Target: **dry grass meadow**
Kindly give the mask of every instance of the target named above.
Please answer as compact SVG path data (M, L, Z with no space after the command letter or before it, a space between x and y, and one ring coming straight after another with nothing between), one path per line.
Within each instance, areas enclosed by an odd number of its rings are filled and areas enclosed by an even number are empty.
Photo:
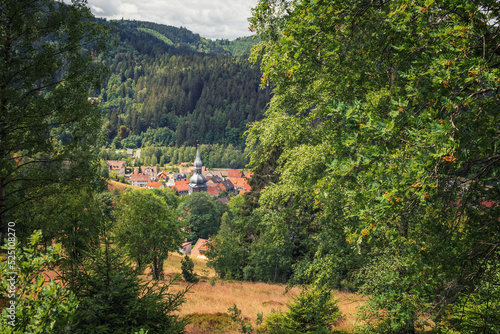
M183 304L179 314L185 316L199 314L199 315L214 315L218 313L228 313L228 309L235 305L242 311L242 317L246 318L251 321L255 329L258 312L263 314L264 320L269 313L279 310L286 310L286 303L288 302L302 290L297 287L287 290L287 285L215 280L215 272L206 266L206 260L193 258L196 273L203 278L200 282L194 285L187 295L185 304ZM356 308L362 303L362 298L352 293L336 292L335 297L339 302L339 307L344 317L336 327L340 333L350 333L355 322ZM193 324L188 327L188 334L208 334L208 333L239 333L235 327L231 330L226 329L222 331L215 329L217 327L217 320L209 319L196 326L196 322L202 317L197 315L193 319ZM182 256L178 254L172 254L165 263L164 269L168 277L180 272ZM171 287L171 292L178 291L187 286L187 283L181 282Z
M114 191L122 192L126 189L128 188L137 189L144 189L141 187L134 186L127 184L126 184L111 180L107 180L107 184L108 190L109 191L112 193L116 192Z

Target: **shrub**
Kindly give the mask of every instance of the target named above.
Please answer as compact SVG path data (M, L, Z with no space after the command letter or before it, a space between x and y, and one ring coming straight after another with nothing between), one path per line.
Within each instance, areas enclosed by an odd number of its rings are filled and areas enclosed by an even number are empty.
M340 313L336 301L332 299L330 291L323 289L312 289L310 290L305 290L286 306L290 309L286 312L278 312L270 315L260 329L262 333L274 334L303 333L332 333L332 327L340 317Z
M194 263L191 258L187 255L186 254L181 262L181 266L182 274L184 278L184 280L190 283L196 283L200 280L199 279L194 271Z
M6 261L2 260L0 264L0 270L2 274L2 280L0 284L0 290L3 297L0 324L0 332L4 334L18 334L25 333L38 334L61 333L73 317L78 305L78 301L73 293L63 287L52 279L46 280L43 273L61 259L61 243L43 250L40 246L42 235L41 231L35 231L31 236L28 243L22 246L16 244L16 239L9 244L6 239L3 249L9 257ZM17 268L12 268L9 263L13 258ZM16 274L12 274L15 270Z

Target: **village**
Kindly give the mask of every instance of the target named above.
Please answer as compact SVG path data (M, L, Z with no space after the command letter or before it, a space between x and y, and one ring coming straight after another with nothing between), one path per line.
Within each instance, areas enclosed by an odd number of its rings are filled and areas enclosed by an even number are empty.
M226 205L229 201L229 196L240 194L250 191L252 189L248 183L252 173L241 169L226 169L208 170L203 166L198 149L193 166L190 162L183 162L179 168L179 172L167 172L164 170L159 170L158 166L146 166L134 167L132 174L127 172L127 162L123 160L107 160L108 173L115 173L119 176L123 176L125 181L136 187L140 187L148 189L159 189L167 187L175 191L179 197L191 194L195 192L206 192ZM207 239L199 238L194 246L191 242L184 242L179 249L181 253L200 258L207 259L203 252L206 248Z
M193 191L206 191L209 195L218 198L226 204L230 195L248 192L251 188L248 182L251 177L251 172L240 169L231 169L217 168L209 171L202 163L197 150L197 157L194 163L190 162L184 162L177 168L179 172L166 171L166 169L158 166L144 166L128 168L126 160L106 160L109 174L116 173L117 176L123 177L125 182L133 186L142 187L149 189L160 188L169 188L175 190L180 197L192 193ZM191 185L193 176L198 177L196 190ZM127 174L127 169L133 171Z

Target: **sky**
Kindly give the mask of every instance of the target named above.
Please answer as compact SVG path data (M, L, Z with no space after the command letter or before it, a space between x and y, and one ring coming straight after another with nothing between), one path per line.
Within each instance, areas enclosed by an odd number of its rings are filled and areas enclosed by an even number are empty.
M110 19L124 19L153 22L178 27L183 27L208 39L226 39L233 40L239 37L249 36L253 33L248 30L248 23L247 18L251 16L251 8L256 6L258 0L88 0L88 6L96 17Z

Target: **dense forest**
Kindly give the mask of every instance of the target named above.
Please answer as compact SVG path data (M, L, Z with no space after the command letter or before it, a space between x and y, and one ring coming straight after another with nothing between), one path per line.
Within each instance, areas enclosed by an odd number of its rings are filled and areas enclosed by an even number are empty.
M157 166L162 167L166 166L179 165L184 162L193 163L196 157L196 149L198 148L203 165L208 169L219 168L225 168L240 169L245 168L248 162L247 154L249 150L237 150L230 144L226 146L221 144L216 144L210 145L206 144L202 144L197 147L191 147L187 146L175 147L171 146L165 147L146 146L141 149L140 154L140 158L130 156L123 150L106 149L101 152L101 157L106 160L119 160L126 161L128 166Z
M220 279L272 282L304 287L303 291L287 309L261 317L258 333L335 333L334 324L341 318L331 290L348 290L364 297L356 324L348 331L362 334L500 333L500 126L500 8L495 0L345 1L259 0L249 20L257 40L209 41L184 29L144 22L96 20L83 0L67 3L50 0L2 0L0 9L0 210L2 250L0 300L2 333L185 333L189 318L177 315L190 286L173 293L168 288L180 277L165 278L164 263L184 240L210 239L205 255ZM227 205L203 192L181 197L171 189L130 189L109 191L102 158L120 159L119 147L143 148L140 164L175 163L193 159L196 142L207 165L241 166L248 156L252 191L231 197ZM241 325L240 332L253 332L235 305L232 320ZM195 283L191 262L184 260L184 280ZM45 279L48 272L55 274L54 279Z
M251 65L248 60L249 49L255 42L249 37L229 42L224 40L209 41L185 29L150 23L123 20L100 23L112 26L119 36L116 47L107 55L99 59L111 72L98 96L107 115L106 125L109 143L116 147L140 148L143 144L144 135L147 131L154 136L154 141L149 143L157 146L182 145L194 146L197 142L205 144L229 144L242 149L245 144L242 136L247 124L262 118L264 109L270 98L270 89L259 89L260 77L258 66ZM122 125L126 127L126 132L119 132Z

